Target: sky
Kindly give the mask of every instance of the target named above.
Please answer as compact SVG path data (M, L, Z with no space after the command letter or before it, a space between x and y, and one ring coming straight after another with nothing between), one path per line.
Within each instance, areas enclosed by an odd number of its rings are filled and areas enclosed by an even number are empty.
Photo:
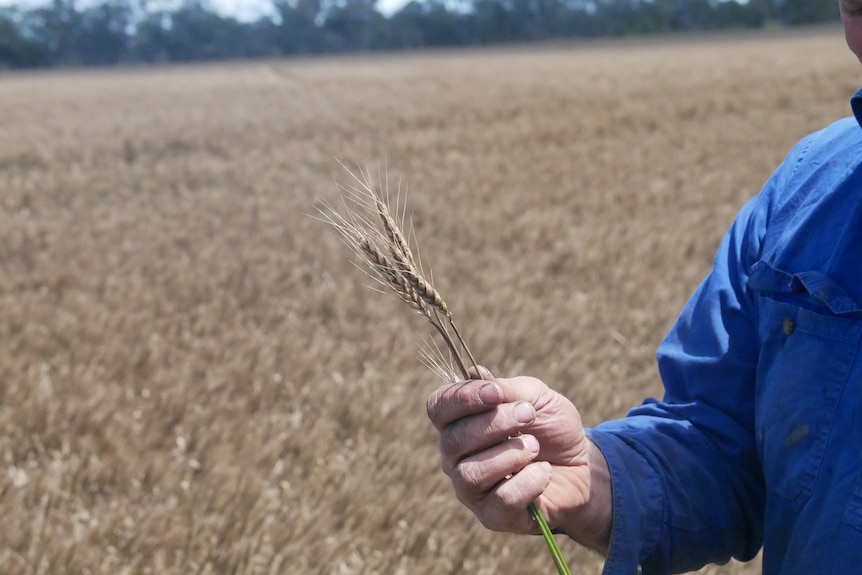
M209 0L210 5L224 15L246 20L253 20L257 17L271 10L271 3L267 0ZM377 10L386 15L394 13L410 0L377 0ZM14 5L27 8L46 4L50 0L0 0L0 7ZM86 0L98 5L99 0Z
M240 18L256 15L266 11L271 4L266 0L210 0L214 8L225 14ZM396 11L410 0L378 0L377 5L377 10L386 15L390 14Z
M396 11L406 4L410 0L378 0L377 7L378 11L384 14L390 14Z
M259 16L271 12L272 8L272 3L266 0L210 0L210 4L220 13L227 16L232 16L240 20L254 20Z

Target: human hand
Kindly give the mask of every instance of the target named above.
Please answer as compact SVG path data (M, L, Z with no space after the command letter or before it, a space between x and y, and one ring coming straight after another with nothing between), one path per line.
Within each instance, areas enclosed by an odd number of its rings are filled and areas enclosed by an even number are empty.
M428 415L440 434L441 468L451 479L457 498L472 511L487 529L519 533L539 533L538 526L526 509L535 500L552 528L560 527L577 540L600 550L606 548L610 525L610 488L606 464L600 452L586 437L579 413L570 401L533 377L494 378L484 369L481 378L443 386L432 393L427 402ZM592 483L594 470L600 479L598 487Z

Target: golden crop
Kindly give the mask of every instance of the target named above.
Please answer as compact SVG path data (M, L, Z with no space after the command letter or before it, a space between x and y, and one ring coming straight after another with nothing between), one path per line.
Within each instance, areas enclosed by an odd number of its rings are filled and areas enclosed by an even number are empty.
M0 75L0 571L7 573L475 574L553 572L541 539L486 532L457 501L438 466L435 434L425 417L424 398L440 383L416 357L427 327L396 299L372 292L331 229L312 217L316 197L335 202L345 173L337 161L387 170L393 186L402 178L418 244L477 356L498 375L530 373L564 392L578 405L588 426L622 414L645 396L661 394L652 352L709 266L714 250L736 211L761 185L799 137L849 113L848 100L860 84L859 64L845 48L840 29L789 33L555 45L539 47L96 71L65 71ZM573 573L599 573L602 562L568 541L560 541ZM755 573L755 567L733 564L709 573Z

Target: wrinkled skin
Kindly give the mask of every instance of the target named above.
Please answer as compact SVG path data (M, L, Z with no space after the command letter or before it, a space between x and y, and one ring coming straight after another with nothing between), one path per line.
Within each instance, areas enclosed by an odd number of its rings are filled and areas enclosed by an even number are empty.
M481 378L440 387L428 398L427 407L429 418L440 433L440 460L443 471L450 477L458 499L472 511L488 529L518 533L538 533L538 527L526 509L535 499L552 528L560 528L583 543L599 550L606 549L610 526L609 501L595 507L609 492L598 498L592 483L593 467L599 467L599 476L607 475L607 466L596 446L587 439L578 411L570 401L533 377L493 378L486 371ZM604 523L588 517L595 508L608 512Z

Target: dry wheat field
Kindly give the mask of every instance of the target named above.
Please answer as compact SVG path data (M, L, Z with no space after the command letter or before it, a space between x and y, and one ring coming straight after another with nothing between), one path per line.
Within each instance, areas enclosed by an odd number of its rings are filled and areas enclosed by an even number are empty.
M588 426L620 415L647 396L660 395L653 350L710 264L716 246L738 208L753 195L798 137L845 115L862 75L837 28L800 33L593 43L512 49L97 71L67 71L0 75L0 572L7 574L550 574L554 568L540 538L488 532L456 501L436 459L436 435L425 417L425 398L440 382L417 358L428 326L393 297L375 292L331 229L314 218L316 199L335 201L346 173L337 161L369 168L405 189L419 248L479 360L499 375L526 373L541 377L577 403ZM559 538L573 574L600 573L601 559ZM756 573L756 562L704 568L705 573Z

